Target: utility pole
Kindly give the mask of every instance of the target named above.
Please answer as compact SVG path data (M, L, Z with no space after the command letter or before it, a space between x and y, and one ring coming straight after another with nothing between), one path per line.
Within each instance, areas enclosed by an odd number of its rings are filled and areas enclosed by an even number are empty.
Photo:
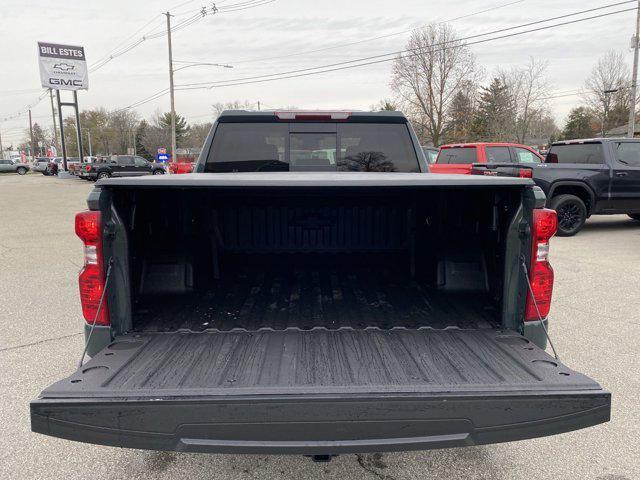
M28 111L29 119L30 139L31 152L32 160L35 158L35 146L33 134L32 117L31 110L30 107Z
M640 27L640 0L638 0L635 35L633 39L634 57L631 88L630 103L630 110L628 126L628 137L633 139L635 130L635 117L636 95L639 53Z
M58 147L58 136L56 122L56 114L54 106L52 89L49 89L50 99L52 114L53 121L54 141L54 145L57 150Z
M174 88L174 81L173 76L174 72L173 68L172 51L171 26L171 22L170 20L171 16L170 12L166 12L167 26L168 49L169 67L170 92L171 112L171 159L174 163L176 160L176 116L175 111Z

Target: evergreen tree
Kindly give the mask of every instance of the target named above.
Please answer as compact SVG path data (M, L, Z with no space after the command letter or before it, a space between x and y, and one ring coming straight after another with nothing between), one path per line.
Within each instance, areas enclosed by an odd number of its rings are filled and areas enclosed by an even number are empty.
M472 133L476 140L495 141L505 141L510 140L510 136L509 132L513 131L513 127L514 123L512 103L509 93L509 87L499 78L494 78L488 87L482 87L479 95L478 106L472 126Z
M151 161L155 160L153 154L149 152L143 143L145 137L149 126L146 120L142 120L138 126L135 133L135 144L136 154L139 155L148 160Z
M448 116L446 131L446 143L462 143L470 141L471 137L471 131L475 114L474 109L473 99L470 94L471 90L461 89L455 95L452 101Z
M183 143L190 128L187 123L186 119L182 116L176 113L175 117L175 121L176 143L177 147L181 147ZM165 128L170 129L171 125L171 113L167 112L162 115L159 120L159 124L161 128Z
M589 138L595 135L594 125L595 119L591 111L587 107L581 106L571 110L564 128L562 132L562 139L566 140L580 138Z

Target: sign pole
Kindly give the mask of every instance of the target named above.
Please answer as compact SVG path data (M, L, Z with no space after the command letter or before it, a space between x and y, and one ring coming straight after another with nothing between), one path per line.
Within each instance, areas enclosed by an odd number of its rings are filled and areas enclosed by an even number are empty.
M77 92L75 89L73 92L74 105L76 121L76 126L77 140L79 160L80 164L82 162L83 154L83 150L81 130L80 123L80 114L78 105ZM66 164L65 169L66 171Z
M57 149L58 145L58 137L55 112L53 100L53 91L50 87L49 89L50 99L52 114L53 123L54 141L54 145Z
M60 128L61 142L63 161L63 168L66 172L67 168L67 158L66 145L64 131L62 111L62 104L60 96L60 91L56 89L56 93L58 112Z

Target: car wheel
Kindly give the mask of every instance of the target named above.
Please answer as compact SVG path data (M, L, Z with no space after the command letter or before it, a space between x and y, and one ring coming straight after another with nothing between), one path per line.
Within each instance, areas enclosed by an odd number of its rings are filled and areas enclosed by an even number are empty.
M153 171L153 175L161 175L165 173L164 170L160 169L157 169Z
M23 167L21 167L17 169L17 173L20 175L25 175L27 173L27 169Z
M108 172L100 172L99 174L98 172L97 178L98 180L102 179L106 179L111 177L111 174Z
M636 221L640 221L640 214L628 214L628 216L632 219Z
M567 194L563 194L553 198L550 205L552 209L556 210L558 218L558 227L557 236L572 236L582 229L587 217L587 209L583 201L578 196Z

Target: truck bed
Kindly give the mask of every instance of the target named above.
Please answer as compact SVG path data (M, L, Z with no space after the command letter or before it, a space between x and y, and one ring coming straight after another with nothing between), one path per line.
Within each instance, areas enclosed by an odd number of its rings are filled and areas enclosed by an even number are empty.
M358 329L369 327L387 329L397 326L411 328L428 327L443 329L448 327L469 328L490 328L500 323L499 307L486 292L471 292L459 293L444 292L424 280L409 277L407 259L393 257L389 260L351 255L335 256L289 256L280 257L243 257L243 263L229 261L222 267L223 277L206 289L183 295L159 295L142 297L136 304L133 326L137 332L166 332L178 330L200 331L207 330L227 331L237 329L252 331L266 328L280 331L294 326L306 331L317 326L333 330L343 327Z

